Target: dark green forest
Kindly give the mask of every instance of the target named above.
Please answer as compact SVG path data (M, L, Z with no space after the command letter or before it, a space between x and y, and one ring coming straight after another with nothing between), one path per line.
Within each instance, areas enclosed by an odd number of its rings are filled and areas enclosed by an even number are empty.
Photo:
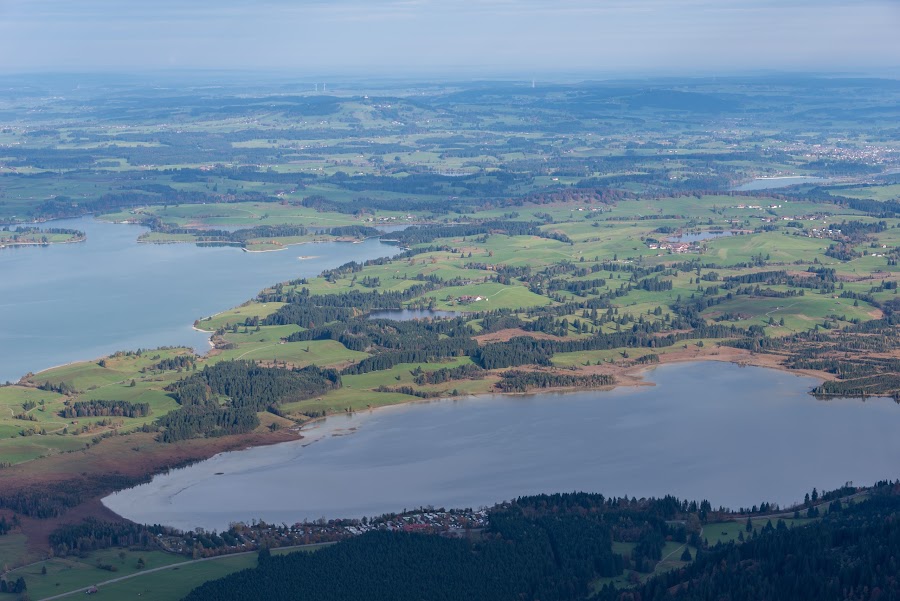
M654 500L605 499L600 495L574 493L528 497L492 510L489 528L478 537L458 538L384 531L373 532L316 552L274 556L262 550L258 566L203 585L188 595L184 601L263 599L268 601L337 600L570 600L594 598L604 601L697 600L852 600L900 598L900 487L881 482L864 501L831 500L823 517L805 526L791 528L777 518L740 541L708 547L692 529L688 515L705 515L709 504L688 503L671 497ZM615 588L611 583L596 589L598 578L620 575L623 571L650 572L666 540L682 541L694 561L679 569L657 575L632 588ZM612 551L612 540L636 542L627 558Z
M173 442L200 435L211 436L248 432L259 425L258 412L268 410L275 412L280 403L302 400L314 397L341 386L340 376L336 371L312 366L292 369L260 366L250 361L228 361L209 366L170 386L168 390L182 407L158 419L158 425L164 428L160 439L166 442Z

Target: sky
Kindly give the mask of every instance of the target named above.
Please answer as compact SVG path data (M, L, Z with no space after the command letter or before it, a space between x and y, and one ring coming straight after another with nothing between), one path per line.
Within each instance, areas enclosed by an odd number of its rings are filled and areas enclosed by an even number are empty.
M300 74L338 73L385 76L450 73L479 75L572 73L625 74L700 74L745 72L763 70L877 73L900 68L900 0L304 0L0 0L0 72L105 72L194 69L282 71Z

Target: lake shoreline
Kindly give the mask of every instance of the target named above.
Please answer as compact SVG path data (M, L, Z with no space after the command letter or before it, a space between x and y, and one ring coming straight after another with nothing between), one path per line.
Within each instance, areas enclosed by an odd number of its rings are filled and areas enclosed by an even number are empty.
M186 345L202 355L209 349L207 334L202 337L188 326L199 316L240 305L277 282L286 282L299 277L314 277L323 271L348 262L387 257L399 252L394 246L381 244L376 240L361 245L337 244L325 240L301 253L244 253L236 249L196 248L195 244L160 245L136 243L135 239L146 227L121 225L88 216L78 220L55 220L51 226L86 230L86 243L73 243L64 247L46 248L44 252L0 252L7 280L2 287L4 306L13 306L21 318L11 320L2 338L6 340L20 339L23 344L7 345L0 381L18 382L26 373L36 373L61 365L98 358L121 350ZM45 290L41 275L66 281L66 286ZM37 318L45 320L40 328L26 325ZM132 321L136 312L142 316L140 323ZM114 323L124 323L128 327L115 327ZM42 312L39 306L54 307ZM243 274L234 278L235 269ZM129 293L128 302L121 302Z
M83 237L74 238L69 240L65 240L49 242L0 242L0 249L19 247L47 247L56 245L73 244L87 242L87 236L81 236Z
M265 446L304 438L303 429L311 429L324 418L320 418L274 432L257 431L239 435L208 439L194 439L171 445L154 442L152 433L132 433L104 439L86 449L48 456L0 470L0 488L6 491L38 491L78 484L90 486L83 502L65 511L60 517L49 520L29 520L23 528L33 549L46 548L46 538L53 529L63 524L79 522L87 516L110 520L110 513L99 500L128 486L125 481L140 482L177 466L208 459L224 452ZM712 360L767 367L798 373L782 367L780 358L712 345L702 348L694 346L660 354L660 364ZM616 384L603 389L653 385L641 377L651 366L639 364L612 366L607 364L595 367L617 377ZM536 390L520 394L534 394L540 392L576 392L588 390L583 388ZM114 487L107 478L111 473L123 476L122 484ZM411 398L388 406L395 407L422 400ZM330 416L341 415L337 411ZM205 334L209 332L195 328Z
M29 537L29 548L36 552L45 548L49 533L61 525L78 523L87 518L132 522L104 505L102 501L105 497L175 469L211 459L223 453L269 446L285 442L302 440L311 436L317 427L327 420L344 414L334 411L328 415L312 419L292 427L271 432L262 428L248 433L215 438L188 439L175 445L156 442L152 433L137 432L105 439L83 450L47 456L0 470L0 488L7 491L36 491L48 486L53 487L76 482L97 481L96 488L83 502L51 520L24 519L21 530ZM660 363L649 365L610 366L605 369L617 379L614 385L595 388L570 388L536 389L522 393L487 393L507 397L520 397L544 393L569 393L655 386L643 376L658 366L712 361L773 369L797 376L809 376L822 380L829 375L811 370L794 370L784 367L779 356L756 353L728 347L692 347L660 355ZM437 397L433 399L415 398L358 411L355 413L373 413L378 410L451 399L455 397ZM111 486L102 479L112 473L132 479L133 483L123 486ZM32 469L37 461L41 464L41 470ZM479 394L466 397L480 397L488 395ZM82 474L73 480L71 474Z
M328 483L332 481L328 479L335 477L326 475L333 472L329 471L339 466L330 464L331 458L323 465L316 458L322 455L325 457L332 458L336 457L335 453L340 453L342 457L344 452L353 453L355 448L357 453L362 445L370 444L373 442L370 428L376 428L376 432L380 431L384 434L378 436L377 440L383 444L390 440L395 439L399 432L404 431L409 424L409 416L416 415L425 415L429 417L425 418L415 418L415 424L432 424L436 416L450 415L447 411L464 411L465 415L469 415L469 419L478 415L477 421L482 421L484 417L492 416L487 423L494 423L490 420L497 419L503 420L507 417L513 420L509 425L513 425L523 419L525 415L533 415L531 416L543 415L547 416L548 411L555 417L558 411L562 412L562 415L571 416L576 415L571 412L572 402L576 403L576 406L585 407L594 406L598 407L611 406L632 407L632 409L627 410L625 415L629 415L639 407L642 407L645 400L648 396L655 398L664 406L671 407L666 411L678 411L679 403L672 404L667 401L673 399L677 399L679 394L684 392L682 383L682 389L680 393L666 387L672 383L672 378L679 378L683 380L686 377L690 378L693 376L677 376L682 373L682 367L674 367L675 363L685 363L685 370L700 369L708 376L715 377L719 372L719 367L709 365L711 361L717 361L732 365L722 367L723 374L728 374L727 378L733 378L737 372L736 370L741 366L745 366L753 368L765 369L765 367L752 365L747 361L741 361L740 359L748 359L747 353L739 352L734 355L717 355L713 352L695 356L693 352L687 354L683 353L678 357L666 363L673 366L673 367L660 371L660 375L654 375L646 379L640 378L641 374L655 371L655 366L649 366L645 365L635 366L628 370L631 377L628 381L621 381L614 387L565 389L561 388L551 389L538 389L523 393L518 393L506 394L497 392L491 393L483 393L472 395L466 395L462 397L450 397L430 399L415 399L405 402L365 409L354 412L356 417L347 416L347 419L341 419L342 414L338 413L329 417L338 418L326 427L318 427L323 420L321 419L311 420L305 423L299 434L306 440L298 446L292 445L287 445L281 450L273 450L271 453L267 451L239 455L232 460L230 457L220 457L207 467L191 467L189 472L184 473L193 474L188 476L175 474L165 477L158 484L148 487L142 485L138 491L132 491L127 495L115 501L108 499L109 504L107 507L114 510L119 509L125 515L132 519L140 521L154 521L162 518L157 516L154 512L163 508L158 504L164 499L160 496L154 504L148 507L149 514L143 517L140 512L134 512L129 508L133 507L133 502L143 494L151 494L151 496L157 496L160 494L167 495L179 492L185 482L206 482L208 478L212 478L212 472L215 471L218 477L220 471L224 471L227 474L237 474L239 478L244 478L246 474L258 468L252 468L248 466L257 465L254 462L264 461L259 466L281 470L286 463L283 462L301 452L301 447L305 448L311 445L311 449L319 449L318 443L326 444L326 448L321 451L310 451L314 454L308 456L306 465L309 466L315 464L320 466L317 468L311 468L317 473L325 470L323 475ZM816 384L817 378L810 378L808 375L804 376L792 370L782 370L784 375L779 377L774 375L771 376L772 380L779 382L781 387L788 386L787 390L794 389L790 396L786 397L785 400L792 399L795 401L800 401L800 405L794 403L784 406L813 408L817 415L824 413L834 415L833 411L839 411L843 412L852 409L860 403L856 402L844 403L833 405L829 403L821 403L807 394ZM593 480L591 484L586 483L584 490L589 490L595 492L599 492L612 494L613 489L617 492L628 492L630 495L632 488L622 489L621 484L617 484L613 481L607 485L603 485L604 479L598 482ZM422 503L422 499L414 495L410 497L406 505L402 505L408 497L401 495L391 501L391 507L414 506L409 504ZM323 506L316 506L300 505L297 510L300 511L296 518L301 518L308 513L311 515L319 516ZM346 517L348 518L357 517L351 512L355 509L349 509L340 505L334 507L334 511L328 516L331 518ZM748 370L748 376L742 376L743 387L750 382L758 381L758 379L766 379L766 372L758 371L754 372ZM437 506L443 502L447 506L459 507L476 505L453 505L460 500L453 498L448 498L446 502L438 500L444 497L437 497L427 498L425 502L433 504ZM395 451L389 445L386 458L377 463L379 469L383 469L387 466L392 465L394 460L397 456ZM436 443L435 450L440 450L436 457L440 457L442 452L446 449L455 448L454 443L449 442L456 437L455 435L446 441ZM284 510L293 511L283 505L275 504L268 509L276 512L277 520L288 519L284 514ZM167 522L161 522L180 528L188 528L191 518L186 519L182 518L171 523ZM752 398L745 395L744 404L743 406L752 410L756 403ZM721 402L729 401L728 392L722 392L725 396L717 395L715 402L718 408ZM517 414L507 416L506 412L513 407L521 407L525 414ZM644 422L633 422L627 418L625 422L616 427L624 427L627 429ZM499 502L508 497L501 491L498 496L492 497L493 501ZM543 491L548 492L562 490L558 487L548 484ZM201 526L205 528L213 527L206 521L201 520L192 526ZM508 494L515 496L518 494L530 494L517 489L512 489ZM538 406L545 408L535 415L529 407L539 407ZM224 485L220 484L212 484L213 480L209 480L210 485L215 489L219 489ZM242 509L238 515L232 518L236 520L245 519L240 517L247 509ZM611 388L619 389L619 394L606 394ZM721 410L717 409L713 411L713 415L719 414L726 409L722 405ZM352 459L347 465L354 466L358 466L358 462ZM552 418L549 423L544 425L556 423L556 427L563 427ZM482 432L480 429L476 431L476 436L483 436L487 431ZM657 392L652 392L654 386L664 386ZM374 475L371 477L380 482L381 475ZM794 384L790 383L797 377L803 378ZM767 402L771 405L771 399L767 401L761 399L763 407ZM643 489L641 494L656 494ZM363 427L363 424L371 424L379 424L376 426ZM346 441L338 441L333 439L347 437ZM407 405L411 406L416 405L420 407L403 409ZM730 498L727 503L736 503L736 499ZM376 515L376 513L368 513L364 512L359 515ZM317 493L312 493L311 498L319 498ZM282 459L272 459L266 460L265 457L275 458L276 457L282 457ZM310 468L303 468L302 474L308 472ZM591 405L583 405L586 400L590 400ZM536 422L532 422L536 425L542 423L543 419ZM347 504L349 508L354 505L355 501ZM667 492L671 493L667 485L666 490L660 494ZM389 407L395 411L383 411ZM569 488L565 488L565 490L573 490L568 483ZM746 499L747 503L752 498L749 496ZM770 363L770 360L764 360L763 363ZM305 477L310 478L311 474L307 473ZM351 474L346 475L352 481ZM344 490L342 486L339 486L338 490ZM514 399L522 399L521 403ZM558 401L559 403L558 409L555 408ZM716 430L721 434L724 430ZM741 497L741 502L745 501L744 497ZM828 406L835 407L832 409L826 408ZM534 400L529 400L529 397L534 397ZM705 363L706 367L699 367ZM610 406L606 401L614 404ZM795 490L789 494L796 494ZM374 422L369 422L370 419L374 419ZM704 492L705 495L709 495L709 492ZM767 497L765 500L774 500ZM601 412L607 411L600 408ZM879 405L884 407L887 405L881 404ZM358 436L364 436L360 440ZM683 491L675 491L678 492L683 494ZM374 500L370 502L377 504ZM468 501L461 501L464 503L470 502ZM733 506L726 503L726 506ZM667 375L663 378L663 373ZM751 377L751 381L746 379ZM379 511L383 507L378 507ZM536 484L538 487L543 485ZM632 401L632 395L638 395L633 397ZM633 403L639 403L635 406ZM425 407L429 405L434 407ZM542 425L537 427L541 429ZM308 451L302 451L304 454ZM155 491L150 493L146 491ZM390 511L385 508L384 511ZM731 359L739 359L735 361ZM597 393L601 390L605 391ZM581 400L577 399L581 396ZM807 398L804 402L803 398ZM269 519L268 515L265 519ZM518 468L511 468L514 470ZM286 474L290 472L283 472ZM629 391L630 388L633 392ZM781 502L779 497L778 501ZM467 423L463 421L461 423Z
M809 377L824 381L831 375L817 370L787 368L777 361L778 355L764 355L730 347L718 347L704 353L702 349L696 347L683 353L677 351L660 357L659 364L637 364L615 368L607 372L615 377L617 381L610 385L594 387L558 387L530 389L524 392L504 392L498 391L465 395L459 397L441 396L426 399L412 398L408 400L371 407L354 413L368 413L410 405L425 404L463 398L473 398L489 396L520 397L546 393L571 393L593 391L609 391L626 388L651 387L657 385L644 379L645 374L661 366L715 361L737 365L741 367L747 366L771 369L801 377ZM323 416L313 418L300 424L297 430L301 439L304 431L345 413L334 412Z
M586 388L578 387L565 387L534 389L524 392L495 392L474 394L461 397L444 396L427 399L413 398L399 402L386 404L354 412L362 414L382 413L388 410L407 406L442 402L459 398L479 398L491 396L512 397L524 397L548 393L563 394L656 386L644 378L645 374L660 366L714 361L736 365L773 369L799 377L812 377L820 380L824 379L823 373L812 370L791 370L779 364L777 356L756 354L740 349L719 347L706 351L702 348L688 349L671 353L669 358L652 365L637 364L618 368L613 373L618 375L616 383L608 386ZM235 440L222 440L222 446L210 445L208 455L197 458L197 462L211 459L223 453L272 445L293 440L304 440L315 433L315 429L330 420L345 413L333 412L324 416L313 418L281 433L288 438L262 441L257 437L266 434L259 431L227 438ZM124 489L118 489L94 498L95 502ZM151 478L167 470L144 474ZM317 442L321 437L311 438L309 444ZM105 510L113 511L100 502Z

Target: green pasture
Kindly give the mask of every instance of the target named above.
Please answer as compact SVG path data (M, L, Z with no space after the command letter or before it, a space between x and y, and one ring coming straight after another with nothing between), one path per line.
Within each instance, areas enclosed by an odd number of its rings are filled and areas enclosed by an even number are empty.
M712 546L722 543L738 542L740 533L748 536L746 529L746 520L729 520L731 521L709 523L704 526L702 536ZM754 532L759 533L770 520L775 527L779 519L783 519L788 528L800 527L816 520L811 518L803 518L795 519L791 517L777 518L764 517L751 519Z
M657 563L653 572L649 574L638 573L627 570L621 575L610 578L597 578L590 584L593 590L598 593L604 586L611 584L618 588L628 588L633 584L629 581L636 576L641 583L652 577L689 564L679 560L686 544L672 541L666 541L662 551L662 560ZM630 556L637 543L613 541L612 546L613 552L624 556ZM690 547L692 556L695 556L696 549Z
M25 437L18 436L0 440L0 456L3 462L11 464L18 464L58 453L75 451L83 449L89 444L89 437L63 436L55 434L37 435Z
M575 367L611 363L629 363L643 356L651 354L660 354L663 349L639 348L631 349L616 349L572 352L555 354L552 359L552 364L557 367ZM627 357L622 355L627 353Z
M821 258L830 241L823 239L789 235L782 232L766 232L756 234L726 237L708 241L706 245L707 250L703 255L704 261L725 265L732 265L736 263L751 263L754 257L760 255L772 262L781 262L789 264L801 261L808 264L813 262L816 258Z
M393 262L386 265L368 267L361 272L354 275L359 279L366 276L380 278L380 285L374 288L380 291L402 291L421 283L413 278L403 277L406 268L404 263ZM336 294L354 289L361 290L366 290L367 288L358 283L353 283L353 276L337 278L333 283L322 278L311 279L307 283L293 287L297 289L307 288L311 294Z
M154 368L161 359L192 352L182 348L146 350L139 357L135 354L116 354L105 359L106 367L102 367L98 361L79 362L45 371L31 377L26 385L0 387L0 461L14 464L52 454L82 449L96 436L107 432L114 428L126 432L152 422L177 407L177 402L162 389L187 374L175 370L163 371ZM116 417L90 417L64 418L59 415L66 401L75 401L116 400L150 404L150 415L138 418ZM46 382L56 385L63 383L76 389L74 394L67 396L33 387ZM114 424L102 426L98 422L111 420ZM26 403L35 403L35 407L25 410Z
M26 428L46 429L49 434L66 427L67 422L56 415L56 410L62 407L62 395L52 392L17 386L0 387L0 436L7 438L17 437L20 430ZM35 407L27 410L24 408L26 403L36 403ZM24 415L35 420L17 418L18 415Z
M241 226L252 227L260 225L294 225L315 228L326 228L350 225L372 225L406 223L408 213L404 211L379 211L371 215L372 221L348 214L333 212L320 212L314 209L285 203L266 202L236 202L216 204L186 204L162 206L157 205L144 207L138 211L142 214L159 217L163 222L183 226ZM103 215L104 219L113 220L132 219L136 216L129 212L119 212ZM331 197L341 201L339 193L329 188L324 188L320 191ZM307 196L313 193L307 190L301 196Z
M387 370L376 371L358 375L343 375L343 390L349 390L368 391L381 385L392 387L404 385L415 387L414 378L410 372L419 368L425 371L435 371L442 368L452 368L471 363L471 357L461 357L444 361L424 363L409 363L399 364Z
M890 184L892 185L851 187L840 187L828 192L832 194L854 198L866 198L881 201L896 201L900 196L900 184Z
M84 557L57 557L14 570L6 575L7 579L25 578L31 599L38 599L80 589L85 589L99 582L111 579L139 573L156 568L184 562L185 557L158 551L145 551L122 549L109 549L89 553ZM144 568L138 569L137 564L139 559L144 559ZM101 565L108 566L116 571L97 567ZM46 574L41 573L46 567ZM145 577L152 579L152 574Z
M23 551L27 542L27 537L23 534L14 531L0 537L0 567L4 570L19 564L23 556Z
M872 318L868 313L873 308L865 303L855 306L853 299L839 298L835 295L822 295L808 292L806 295L787 298L754 297L743 296L727 301L705 310L702 315L708 319L728 313L746 316L744 321L740 322L744 328L748 326L747 319L760 324L767 324L770 318L778 322L784 317L786 328L794 331L807 330L822 322L830 315L846 316L848 320L856 318L866 320Z
M284 342L277 340L266 340L254 342L247 341L248 338L253 338L253 334L241 335L231 334L225 338L229 340L240 338L244 339L237 348L224 350L213 358L214 362L233 359L251 360L268 362L273 361L284 362L300 367L312 364L323 366L331 366L360 361L369 356L367 353L349 350L339 342L331 340ZM291 326L285 326L286 330Z
M220 578L239 570L255 567L257 563L257 552L223 556L200 561L189 561L185 557L164 552L127 549L111 549L89 553L83 557L54 558L14 570L6 578L25 577L30 598L37 599L68 593L74 598L80 597L87 588L112 579L125 578L121 581L99 586L95 597L100 599L176 601L204 582ZM312 552L325 545L312 545L301 549L273 549L272 554L277 555L295 552ZM137 568L138 559L144 559L144 568ZM102 569L97 565L109 566L116 570ZM46 574L42 574L42 568L46 568Z
M284 303L273 302L265 303L250 301L238 307L221 312L209 317L205 317L199 320L195 327L202 330L212 332L220 328L235 324L242 323L248 319L254 317L262 319L276 312Z
M464 286L446 287L436 291L427 293L424 298L433 299L436 308L441 309L472 311L500 309L512 309L553 304L547 297L533 293L524 286L515 284L507 285L494 282L488 282ZM469 302L459 300L464 296L477 297L482 299Z

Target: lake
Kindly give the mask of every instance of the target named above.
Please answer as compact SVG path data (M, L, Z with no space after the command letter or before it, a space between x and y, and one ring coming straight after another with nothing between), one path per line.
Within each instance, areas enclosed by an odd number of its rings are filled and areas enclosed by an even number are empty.
M666 238L667 241L672 242L685 242L687 243L696 242L724 237L728 237L732 235L732 232L728 231L704 231L706 232L692 233L687 233L680 236L673 236Z
M867 483L900 476L900 406L886 399L818 401L806 393L819 381L779 371L714 362L664 365L646 373L655 386L520 396L490 396L404 405L348 416L336 416L306 432L304 440L222 454L190 467L155 477L150 483L109 496L102 502L114 511L134 521L188 528L225 529L230 522L256 519L289 524L306 519L371 516L420 506L479 507L527 494L580 490L638 497L671 494L736 508L766 501L784 504L802 500L805 492L836 488L848 481Z
M824 178L805 176L785 176L782 177L758 178L733 188L734 191L753 191L778 188L807 183L826 183L828 180Z
M19 379L23 374L70 362L99 357L117 351L179 344L207 351L209 335L192 329L194 320L241 304L269 285L285 280L316 275L351 260L360 261L397 253L396 247L373 239L360 243L325 243L290 247L280 252L248 253L234 247L201 247L191 244L138 244L135 239L147 229L140 226L105 223L88 217L50 222L41 226L85 230L88 239L82 243L0 250L0 313L4 321L0 333L0 382ZM306 260L297 259L301 255L314 256Z

